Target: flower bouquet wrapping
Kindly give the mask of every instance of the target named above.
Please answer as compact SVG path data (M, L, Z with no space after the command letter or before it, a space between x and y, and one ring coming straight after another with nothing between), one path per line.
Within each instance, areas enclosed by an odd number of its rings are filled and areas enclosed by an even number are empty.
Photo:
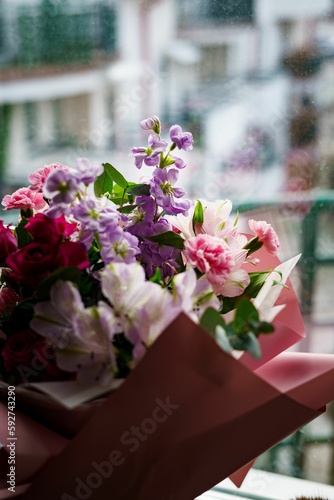
M169 129L170 145L162 137L160 120L155 116L142 121L140 126L149 132L148 145L131 150L137 168L152 166L153 174L137 183L130 182L109 163L99 165L80 158L75 170L57 163L43 167L28 177L31 185L3 198L5 209L20 209L20 221L14 226L1 225L0 350L1 354L0 459L2 465L0 499L13 495L28 500L47 498L51 500L96 499L192 499L229 476L239 485L256 457L320 413L333 397L334 356L283 352L305 335L298 305L288 277L299 257L281 264L276 256L280 244L273 228L264 221L249 220L251 237L238 232L238 216L233 217L230 200L189 202L182 188L176 186L180 169L187 167L184 159L174 154L176 150L190 151L194 137L176 124Z

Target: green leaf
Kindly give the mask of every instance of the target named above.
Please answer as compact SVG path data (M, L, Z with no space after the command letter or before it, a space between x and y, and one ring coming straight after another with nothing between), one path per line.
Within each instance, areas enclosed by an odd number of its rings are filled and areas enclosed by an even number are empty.
M221 347L221 349L228 353L232 354L232 347L229 341L225 330L221 325L217 325L215 332L215 336L217 344Z
M289 287L283 282L275 280L274 279L272 285L279 285L287 289L289 289Z
M246 288L244 292L245 295L251 298L252 298L256 297L263 285L268 276L271 274L271 271L264 271L262 272L257 272L249 273L250 279L250 283Z
M98 176L94 183L94 193L96 197L100 197L107 193L112 193L113 186L113 182L111 178L108 174L105 168L104 171L99 177Z
M234 224L234 227L237 227L238 221L239 223L239 218L240 214L238 210L237 209L236 216L233 226Z
M184 239L178 234L172 231L166 231L168 232L160 233L160 234L149 237L144 237L150 241L163 245L170 246L178 249L183 250L184 246Z
M255 321L255 322L259 320L259 316L257 310L251 301L245 298L246 299L243 299L238 303L236 311L235 320L239 319L244 321L245 322Z
M36 303L36 299L26 299L16 305L14 309L11 314L7 317L1 317L1 330L8 336L18 332L23 331L29 328L30 321L31 321L34 315L34 308Z
M91 247L88 252L88 257L91 265L96 264L101 258L99 250L96 248L98 248L98 244L96 240L94 240Z
M70 281L79 285L81 281L81 272L78 268L74 267L68 267L64 268L60 268L55 271L51 274L42 280L37 287L36 293L38 298L42 300L50 300L50 290L54 283L59 280Z
M109 177L117 184L124 189L128 189L129 183L119 171L109 163L104 163L103 165Z
M32 241L32 237L31 236L27 230L25 230L25 225L26 225L28 221L27 219L23 217L16 228L15 231L18 243L18 247L21 248L25 246L31 242Z
M212 336L215 337L216 335L216 330L219 325L225 332L225 322L220 313L216 310L212 308L208 308L204 313L201 318L200 321L200 326L205 330Z
M261 358L261 350L260 345L256 337L253 332L249 332L249 333L245 342L245 350L247 350L254 358L259 359Z
M128 201L123 199L125 198L119 197L109 197L110 201L111 201L115 204L117 205L121 205L124 201Z
M194 232L196 232L195 230L196 224L202 224L204 221L204 214L203 207L200 201L198 200L195 207L193 216L192 221L192 225Z
M127 189L127 193L131 195L137 196L150 195L150 186L147 184L130 184L130 185Z
M224 296L221 311L220 309L221 314L225 314L229 312L234 309L235 309L237 301L240 298L236 297L225 297Z
M263 245L263 244L256 235L254 238L250 239L246 245L243 248L248 250L248 255L250 255L261 248Z
M138 205L127 205L120 207L117 209L120 213L124 213L127 214L132 212Z
M257 329L258 330L258 334L268 334L272 333L275 329L273 325L271 323L265 322L260 322Z
M124 197L125 189L120 186L116 184L114 184L113 191L113 196L118 197Z
M156 268L155 274L148 280L151 282L152 282L160 284L162 281L162 277L160 268Z

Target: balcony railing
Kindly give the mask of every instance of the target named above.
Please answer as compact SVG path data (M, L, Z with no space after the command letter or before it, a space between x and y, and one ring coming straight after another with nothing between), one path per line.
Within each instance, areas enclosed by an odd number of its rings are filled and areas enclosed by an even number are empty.
M107 56L116 52L116 16L115 7L109 2L103 1L93 4L80 5L80 9L76 10L74 2L61 2L54 0L41 0L37 5L21 4L14 7L5 3L0 12L0 24L4 31L0 45L0 60L1 66L17 66L34 67L42 65L69 64L78 64L90 62L97 56Z
M208 24L212 25L216 24L220 25L226 23L249 23L253 22L255 14L254 4L254 0L200 0L195 2L192 0L182 0L179 2L180 14L180 25L188 27L192 25L198 26Z

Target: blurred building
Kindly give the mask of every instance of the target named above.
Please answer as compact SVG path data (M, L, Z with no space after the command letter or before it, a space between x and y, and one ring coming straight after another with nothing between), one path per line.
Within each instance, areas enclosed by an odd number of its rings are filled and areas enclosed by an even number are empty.
M41 161L52 162L56 152L78 147L94 141L103 147L111 130L107 120L108 81L106 75L106 66L116 59L116 8L109 2L85 2L41 0L33 2L21 1L12 2L4 0L0 4L1 37L0 42L0 165L3 182L12 186L26 184L26 173L42 166ZM98 134L102 126L103 133Z
M319 86L313 78L293 79L282 62L297 49L311 43L319 47L321 54L322 87L332 88L333 75L329 33L333 22L330 17L332 1L281 0L277 2L264 0L35 0L0 0L0 177L5 185L24 186L28 172L54 160L73 165L77 156L87 156L101 161L121 151L126 151L143 138L138 127L139 120L151 114L159 114L169 125L177 121L192 129L205 153L199 162L206 171L221 169L239 153L245 158L245 147L257 165L281 162L289 144L292 95L307 96L318 105ZM329 113L326 123L331 123L333 113Z

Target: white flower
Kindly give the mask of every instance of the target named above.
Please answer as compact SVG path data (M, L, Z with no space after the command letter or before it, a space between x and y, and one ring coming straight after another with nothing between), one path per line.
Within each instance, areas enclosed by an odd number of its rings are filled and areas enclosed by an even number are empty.
M274 306L274 305L280 294L291 272L300 258L301 254L298 255L279 265L271 272L265 281L253 303L259 312L260 317L262 321L272 322L276 316L286 305L280 305Z
M173 298L167 289L163 289L160 285L152 282L146 281L144 271L139 263L126 264L124 263L112 263L107 266L101 274L102 284L102 291L104 295L110 303L115 317L117 319L120 329L134 346L134 358L140 357L145 351L145 347L151 344L177 316L180 310L175 307L173 303ZM100 302L99 307L108 307Z
M220 307L220 303L214 292L212 285L207 280L204 276L199 279L197 279L194 269L190 268L184 272L174 276L173 281L174 304L189 316L194 322L198 323L198 321L207 308L211 307L218 310Z

